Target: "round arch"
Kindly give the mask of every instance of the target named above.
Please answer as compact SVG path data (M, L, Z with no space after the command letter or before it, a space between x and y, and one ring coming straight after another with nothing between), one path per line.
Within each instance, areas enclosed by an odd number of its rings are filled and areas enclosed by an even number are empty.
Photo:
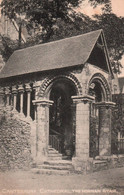
M49 128L49 143L47 143L64 155L68 156L69 159L73 156L75 149L75 115L76 109L75 105L74 105L71 97L74 96L82 95L82 89L80 84L78 80L74 75L69 73L70 74L66 74L52 75L46 78L42 84L40 88L39 95L38 93L39 98L44 97L53 101L54 102L52 106L51 105L47 113L48 114Z
M39 92L38 96L41 97L43 97L48 96L48 92L49 93L51 89L53 84L59 80L63 79L64 81L64 79L70 82L75 87L76 93L76 94L81 96L82 94L82 88L79 81L78 80L73 74L69 73L67 74L51 75L44 79L44 81L41 86Z
M94 74L90 80L88 87L88 89L87 93L89 93L90 89L90 88L94 88L96 86L99 91L97 92L99 93L101 89L101 91L102 95L101 93L102 98L101 96L101 101L111 101L111 97L112 99L110 88L108 83L106 79L102 74L98 73L97 73L95 74ZM100 97L99 100L100 102Z
M100 107L97 105L101 102L110 102L111 100L111 94L109 85L106 79L102 74L98 73L97 73L93 75L89 82L88 88L88 92L87 93L95 97L94 101L90 104L90 157L94 157L99 155L99 151L100 129L100 125L101 113L99 109Z

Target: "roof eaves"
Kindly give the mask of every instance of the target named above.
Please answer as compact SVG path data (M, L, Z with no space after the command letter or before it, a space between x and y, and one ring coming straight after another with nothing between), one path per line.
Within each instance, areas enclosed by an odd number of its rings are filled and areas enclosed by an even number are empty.
M104 32L103 29L101 33L104 43L105 47L105 52L107 60L108 67L109 71L111 74L114 79L114 73L113 75L112 67L111 63L109 59L109 54L107 45Z
M99 33L96 39L96 40L91 48L91 50L88 55L86 61L85 60L84 65L88 60L91 54L91 53L93 50L98 39L100 35L103 30L102 29L98 30L99 32Z

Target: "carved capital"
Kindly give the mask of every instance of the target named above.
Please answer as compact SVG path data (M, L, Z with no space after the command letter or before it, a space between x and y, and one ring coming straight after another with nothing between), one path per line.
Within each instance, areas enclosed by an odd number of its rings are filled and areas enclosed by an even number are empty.
M20 85L18 85L18 90L21 94L22 93L24 92L24 88L22 84Z
M4 88L0 87L0 96L5 94Z
M72 101L77 104L78 103L85 102L83 103L88 103L92 102L95 98L93 96L87 95L83 95L85 96L74 96L70 97L74 100Z
M116 103L112 102L107 102L103 101L105 102L99 102L95 104L97 107L101 107L110 108L115 107Z
M15 85L16 86L12 86L12 92L13 94L17 94L18 92L17 86Z
M25 83L25 88L27 92L31 92L32 91L31 87L29 83L27 83L26 85Z
M31 101L33 102L33 105L40 106L44 106L42 107L48 106L48 107L52 105L53 103L54 102L45 98L42 99L35 100Z
M6 95L10 95L11 94L10 87L5 87L5 93Z

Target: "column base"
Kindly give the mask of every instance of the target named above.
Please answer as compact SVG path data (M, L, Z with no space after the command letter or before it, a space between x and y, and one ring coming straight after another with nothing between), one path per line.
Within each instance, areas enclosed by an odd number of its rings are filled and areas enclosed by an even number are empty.
M27 119L26 120L30 122L32 122L33 121L31 117L29 116L25 118Z
M12 113L16 114L19 114L19 112L15 109L14 110L13 108Z
M25 119L26 118L24 114L25 113L19 113L19 115L20 117Z
M72 164L74 167L75 171L84 172L82 173L92 172L93 168L93 158L87 158L83 159L85 158L74 157L73 159L72 157Z
M46 160L47 162L47 156L39 155L37 155L36 158L36 164L39 165L40 163L40 165L44 163Z

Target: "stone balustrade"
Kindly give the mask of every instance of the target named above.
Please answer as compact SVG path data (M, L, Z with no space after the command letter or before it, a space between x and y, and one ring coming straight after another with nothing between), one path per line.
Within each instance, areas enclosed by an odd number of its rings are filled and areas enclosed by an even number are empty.
M26 104L26 109L27 111L25 115L26 115L26 117L30 118L31 108L31 103L33 99L30 98L32 98L31 94L33 89L36 91L37 88L34 85L34 89L33 87L31 87L30 83L26 83L26 84L13 85L12 87L1 87L0 90L0 106L6 106L4 107L11 106L12 106L13 111L17 111L18 110L20 114L24 115L24 101L26 101L25 106ZM26 98L25 100L24 93L26 93Z

